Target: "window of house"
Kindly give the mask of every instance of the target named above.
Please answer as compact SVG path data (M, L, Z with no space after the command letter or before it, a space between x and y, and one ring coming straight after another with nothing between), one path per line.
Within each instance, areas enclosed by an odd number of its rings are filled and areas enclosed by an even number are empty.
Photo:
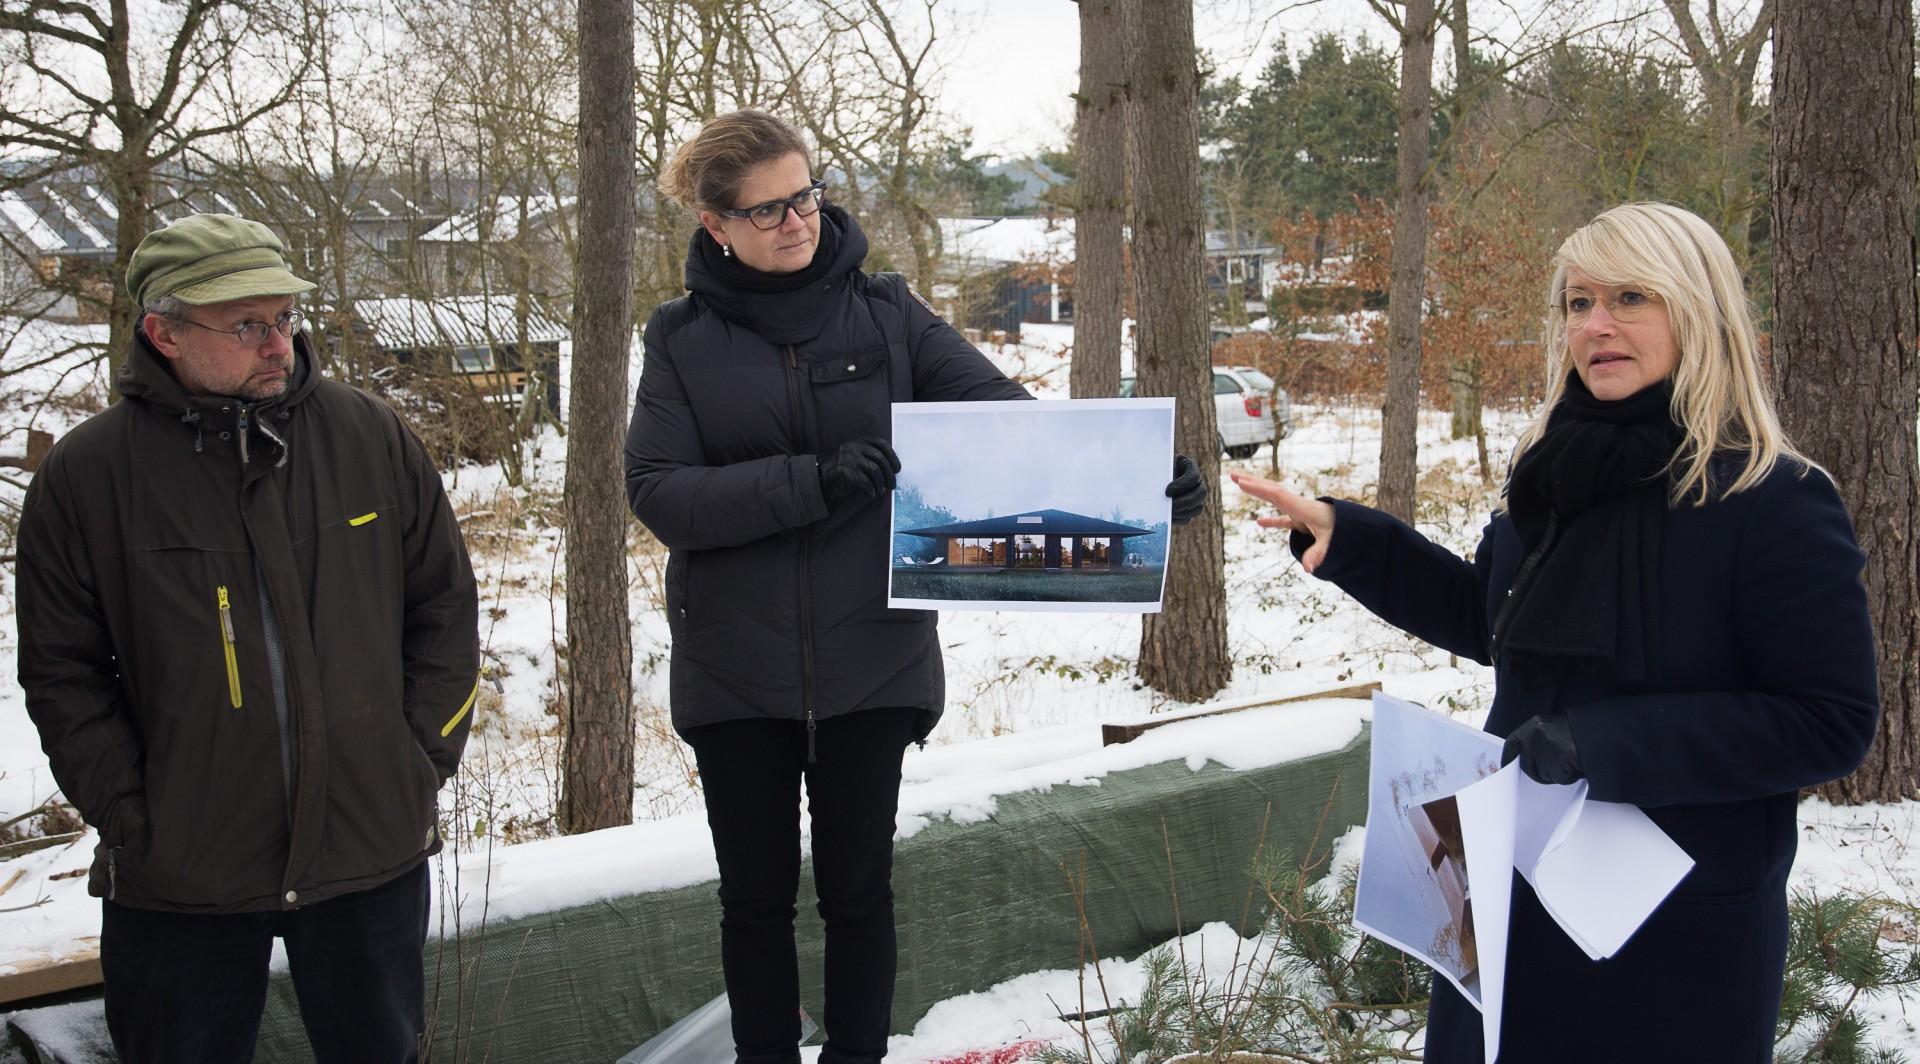
M1083 540L1085 547L1082 565L1106 566L1110 563L1110 548L1111 540L1107 537L1090 537Z
M979 566L988 567L1002 564L1004 557L1004 541L991 538L957 537L949 541L948 564L952 566Z
M491 348L481 346L471 346L454 348L454 367L461 372L468 373L487 372L495 367Z
M1036 536L1019 536L1015 538L1016 550L1016 568L1044 568L1044 538Z

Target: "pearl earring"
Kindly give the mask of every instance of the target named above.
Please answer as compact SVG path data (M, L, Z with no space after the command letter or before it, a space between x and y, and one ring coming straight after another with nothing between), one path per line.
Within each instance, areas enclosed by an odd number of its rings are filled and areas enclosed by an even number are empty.
M732 254L730 245L722 244L723 257L731 258Z

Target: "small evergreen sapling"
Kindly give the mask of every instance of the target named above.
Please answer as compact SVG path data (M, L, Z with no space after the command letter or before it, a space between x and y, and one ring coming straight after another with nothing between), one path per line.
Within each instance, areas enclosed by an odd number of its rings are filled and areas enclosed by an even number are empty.
M1868 1046L1865 1023L1859 1011L1863 997L1920 985L1920 951L1912 946L1915 908L1871 897L1843 893L1825 897L1798 891L1789 903L1789 940L1786 975L1776 1033L1776 1064L1904 1064L1908 1057L1892 1049Z
M1231 964L1224 980L1190 964L1175 948L1161 947L1145 957L1146 984L1137 1002L1120 1004L1105 1020L1079 1047L1043 1049L1034 1059L1045 1064L1168 1064L1172 1062L1358 1064L1421 1058L1411 1044L1424 1027L1430 975L1425 966L1353 929L1351 917L1357 873L1352 867L1325 876L1321 861L1299 862L1283 854L1255 865L1256 890L1269 907L1262 931Z

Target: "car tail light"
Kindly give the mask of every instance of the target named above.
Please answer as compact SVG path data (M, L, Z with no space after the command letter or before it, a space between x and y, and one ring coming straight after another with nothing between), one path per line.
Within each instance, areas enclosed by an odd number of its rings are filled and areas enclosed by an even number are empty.
M1263 408L1263 397L1255 394L1247 394L1244 399L1244 406L1248 416L1258 418L1262 416Z

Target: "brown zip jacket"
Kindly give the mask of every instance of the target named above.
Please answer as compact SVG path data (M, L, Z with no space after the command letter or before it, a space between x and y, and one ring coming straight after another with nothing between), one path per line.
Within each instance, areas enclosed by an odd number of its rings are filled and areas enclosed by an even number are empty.
M92 893L135 907L205 913L285 909L380 885L438 851L436 792L455 771L471 722L478 672L476 588L462 536L433 461L390 406L356 389L323 379L304 336L296 337L297 368L286 395L257 403L189 397L140 335L115 384L124 398L56 442L30 484L19 526L16 592L20 682L55 778L67 798L102 835L89 882Z

